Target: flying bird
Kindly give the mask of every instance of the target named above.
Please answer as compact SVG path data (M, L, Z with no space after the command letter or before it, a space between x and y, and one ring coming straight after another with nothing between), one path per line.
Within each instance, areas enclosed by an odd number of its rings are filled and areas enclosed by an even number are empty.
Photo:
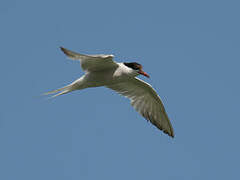
M140 79L135 76L142 75L149 78L149 75L143 71L142 65L136 62L124 62L118 63L113 60L114 56L112 55L106 55L102 54L98 55L87 55L81 54L74 52L62 47L60 47L64 54L65 54L71 59L80 61L82 69L86 72L84 75L70 84L62 88L45 93L45 95L56 94L51 97L54 97L68 93L72 91L79 90L87 88L94 87L104 86L115 91L120 94L130 99L132 105L136 111L140 113L143 117L149 121L159 129L170 136L174 138L174 132L170 121L166 112L163 104L160 98L156 92L151 85Z

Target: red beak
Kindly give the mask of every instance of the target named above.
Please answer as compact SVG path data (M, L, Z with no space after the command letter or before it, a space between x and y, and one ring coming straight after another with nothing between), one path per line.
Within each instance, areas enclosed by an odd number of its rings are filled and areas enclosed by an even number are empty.
M138 72L138 73L142 75L148 77L146 78L150 78L150 76L145 72L141 70Z

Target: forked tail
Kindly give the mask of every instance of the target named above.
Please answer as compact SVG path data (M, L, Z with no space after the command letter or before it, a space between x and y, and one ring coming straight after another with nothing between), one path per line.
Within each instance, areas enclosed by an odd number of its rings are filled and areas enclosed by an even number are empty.
M57 96L65 94L70 92L73 91L72 86L72 84L68 85L59 89L51 91L44 93L44 95L49 95L54 94L56 95L51 96L51 98L57 97ZM56 92L57 94L55 94Z

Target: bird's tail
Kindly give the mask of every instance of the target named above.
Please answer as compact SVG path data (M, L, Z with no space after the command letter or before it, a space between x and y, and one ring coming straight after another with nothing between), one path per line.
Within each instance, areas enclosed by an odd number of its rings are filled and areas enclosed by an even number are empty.
M47 92L42 95L49 95L54 94L56 95L51 96L51 98L57 97L57 96L65 94L70 92L74 90L72 87L72 84L69 84L69 85L62 87L62 88ZM56 92L57 94L55 94Z

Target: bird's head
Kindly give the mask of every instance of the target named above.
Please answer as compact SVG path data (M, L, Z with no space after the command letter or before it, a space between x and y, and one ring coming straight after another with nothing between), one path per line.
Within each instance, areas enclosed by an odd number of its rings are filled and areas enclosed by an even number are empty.
M142 65L138 63L134 62L132 62L128 63L124 62L124 65L130 68L136 72L137 72L137 75L141 75L140 74L149 78L150 77L147 73L142 70Z

